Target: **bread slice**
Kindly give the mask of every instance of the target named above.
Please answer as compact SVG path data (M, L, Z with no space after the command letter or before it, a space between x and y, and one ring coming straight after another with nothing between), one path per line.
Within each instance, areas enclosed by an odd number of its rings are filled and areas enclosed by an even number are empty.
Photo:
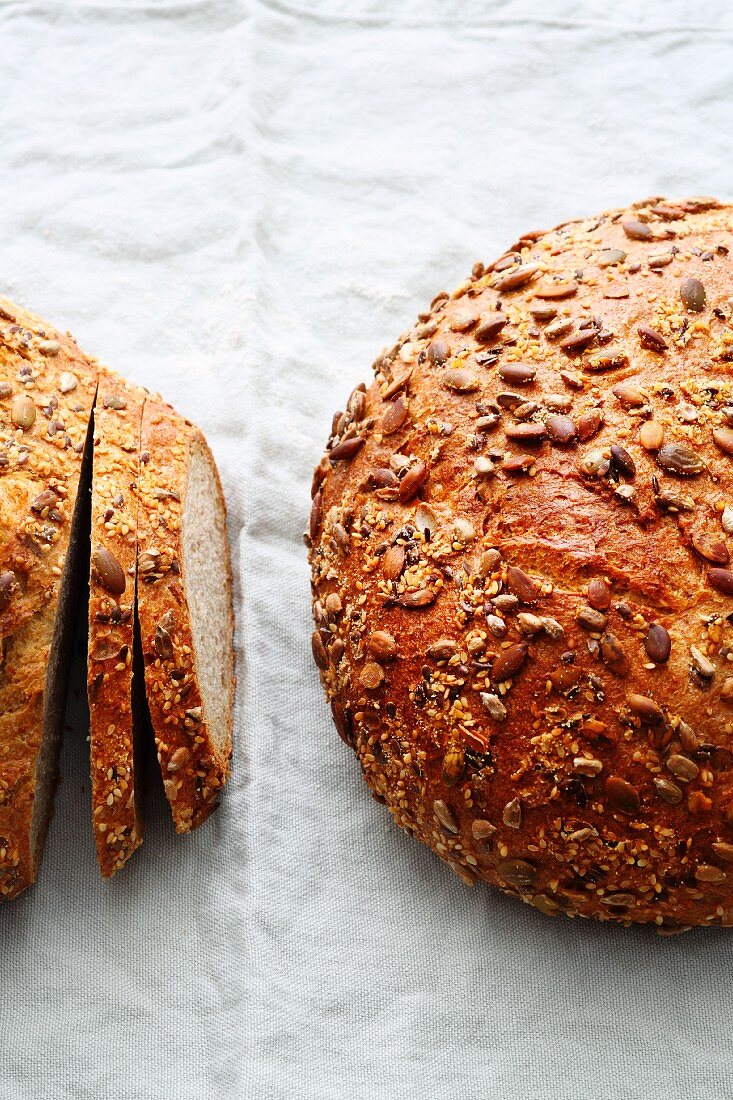
M159 399L148 398L143 413L139 485L140 507L138 526L138 606L148 703L165 790L177 832L185 833L201 824L210 815L229 770L233 722L234 676L232 582L224 499L216 466L201 431Z
M89 426L97 383L98 364L82 355L71 338L52 330L46 323L6 301L0 299L0 897L14 897L35 880L51 810L65 706L65 691L76 609L85 572L81 559L87 543L90 465Z
M135 777L135 745L137 738L133 705L133 661L137 547L137 482L139 466L140 436L145 393L107 370L101 370L94 412L88 653L87 681L90 718L90 758L93 828L98 861L103 877L109 877L121 868L142 840L142 821Z

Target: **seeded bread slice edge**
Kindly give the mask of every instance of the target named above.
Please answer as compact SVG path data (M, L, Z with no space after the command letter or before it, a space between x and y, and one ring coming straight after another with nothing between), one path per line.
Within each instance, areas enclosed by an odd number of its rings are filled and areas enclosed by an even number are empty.
M98 862L103 877L108 878L118 871L142 842L143 823L135 771L136 716L133 706L133 662L137 551L138 480L141 421L146 392L105 369L100 374L98 394L94 412L94 434L89 581L90 586L87 682L90 717L90 762L93 829Z
M143 413L139 486L140 510L138 524L138 607L148 704L166 796L170 805L176 830L183 834L201 825L212 812L229 771L232 742L234 675L232 580L224 499L216 466L201 431L158 398L148 398ZM208 592L214 619L204 621L200 594Z

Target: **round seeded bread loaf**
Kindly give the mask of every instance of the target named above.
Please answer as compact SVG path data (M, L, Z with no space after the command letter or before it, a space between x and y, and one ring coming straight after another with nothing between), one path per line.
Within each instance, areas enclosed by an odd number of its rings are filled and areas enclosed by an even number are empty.
M399 825L435 850L468 885L482 878L546 912L655 924L664 933L695 925L733 925L733 647L733 209L708 198L674 202L652 197L627 209L525 235L494 264L482 265L452 294L440 293L411 329L374 363L376 381L356 389L334 420L326 454L315 471L309 535L316 626L313 651L340 735L355 750L374 796L387 805Z

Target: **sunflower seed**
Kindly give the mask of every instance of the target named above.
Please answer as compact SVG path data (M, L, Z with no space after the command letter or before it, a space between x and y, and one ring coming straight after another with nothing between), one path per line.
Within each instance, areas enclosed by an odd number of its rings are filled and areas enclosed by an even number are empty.
M436 819L445 830L454 835L458 833L458 825L453 814L446 804L443 800L435 800L433 803L433 812Z
M427 656L436 660L450 660L459 650L457 642L451 639L443 638L431 644L426 651Z
M548 280L544 280L535 286L533 290L535 297L543 299L562 299L570 297L576 294L578 290L578 283L570 279L556 281Z
M611 455L614 463L618 471L625 476L632 479L636 476L636 466L629 452L622 446L615 443L611 445Z
M573 320L570 318L558 318L548 325L544 332L548 340L554 341L566 336L573 330Z
M506 437L510 440L519 442L532 444L541 442L544 438L546 434L546 429L544 424L540 422L528 422L512 425L508 425L505 430Z
M694 666L701 676L707 679L712 678L716 670L716 665L712 662L700 651L698 647L690 645L690 653ZM712 572L727 572L723 570L708 570L708 576ZM730 574L732 582L733 580L733 574Z
M576 439L577 433L577 428L575 422L571 417L564 415L549 416L546 422L547 433L553 442L561 445L571 443Z
M647 398L643 391L634 383L629 381L621 383L613 388L612 392L619 402L626 407L637 407L645 404Z
M520 363L509 363L499 368L498 373L502 380L509 384L518 385L523 385L532 382L536 375L536 369L532 366Z
M716 856L725 862L733 862L733 844L725 842L719 841L712 843L711 847Z
M519 799L513 799L505 805L502 817L503 823L508 827L515 829L519 829L521 825L522 815L522 807Z
M406 555L405 548L399 544L388 549L384 555L382 561L382 571L386 579L391 580L397 580L400 576L404 568Z
M602 578L594 578L589 582L587 590L587 599L591 607L597 611L605 611L610 607L612 595L609 585Z
M332 447L329 453L329 458L331 462L352 460L361 448L365 441L364 437L358 435L348 439L342 440Z
M725 453L729 455L733 455L733 428L727 427L721 427L713 430L713 438L718 447Z
M662 777L654 777L654 784L658 794L667 803L673 805L677 804L683 799L683 791L679 786L670 780Z
M633 715L639 718L642 723L655 726L664 724L665 720L664 713L657 703L649 697L634 693L629 695L627 700L629 709Z
M497 828L488 821L484 819L477 819L473 821L471 828L472 836L478 841L488 840L496 834Z
M692 546L698 554L706 560L717 566L727 565L730 559L730 555L724 540L720 539L709 533L694 531L691 537Z
M485 692L480 692L480 698L482 703L491 719L495 721L503 721L507 715L507 709L496 694Z
M434 602L437 597L437 592L431 589L421 589L407 592L401 595L396 601L398 605L406 609L421 609L430 605Z
M579 626L588 631L601 633L604 630L607 623L607 616L600 611L592 608L583 606L578 609L575 617Z
M595 373L600 373L625 367L628 363L629 359L627 352L622 349L613 347L604 349L591 355L584 361L583 366L585 370Z

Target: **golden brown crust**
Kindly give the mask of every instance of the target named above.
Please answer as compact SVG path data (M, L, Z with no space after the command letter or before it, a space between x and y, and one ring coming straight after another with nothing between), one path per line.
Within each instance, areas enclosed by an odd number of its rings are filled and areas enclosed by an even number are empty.
M134 717L132 704L133 648L137 547L137 493L142 415L146 393L105 369L99 375L99 388L94 414L94 443L92 490L88 668L93 829L99 865L104 878L121 868L142 841L142 826L135 786L134 761Z
M203 823L214 808L229 771L231 739L218 749L208 728L197 671L186 592L182 546L182 519L189 462L193 445L207 446L199 430L160 400L149 398L144 408L140 466L139 561L138 606L147 696L164 786L177 832L186 833ZM220 579L231 588L231 575Z
M316 471L309 538L316 624L313 648L341 736L355 748L370 787L403 827L430 846L467 882L490 881L546 912L655 923L663 930L733 922L733 682L731 535L733 531L733 210L707 198L673 202L655 199L525 237L489 268L480 264L456 293L438 296L416 325L375 362L376 382L353 392L346 413L335 416L328 453Z
M4 300L0 300L0 579L0 803L0 896L13 897L34 880L37 859L31 848L31 824L36 786L36 770L43 731L45 675L49 660L61 580L64 570L88 424L96 388L97 364L80 353L71 337L57 332L39 318Z

